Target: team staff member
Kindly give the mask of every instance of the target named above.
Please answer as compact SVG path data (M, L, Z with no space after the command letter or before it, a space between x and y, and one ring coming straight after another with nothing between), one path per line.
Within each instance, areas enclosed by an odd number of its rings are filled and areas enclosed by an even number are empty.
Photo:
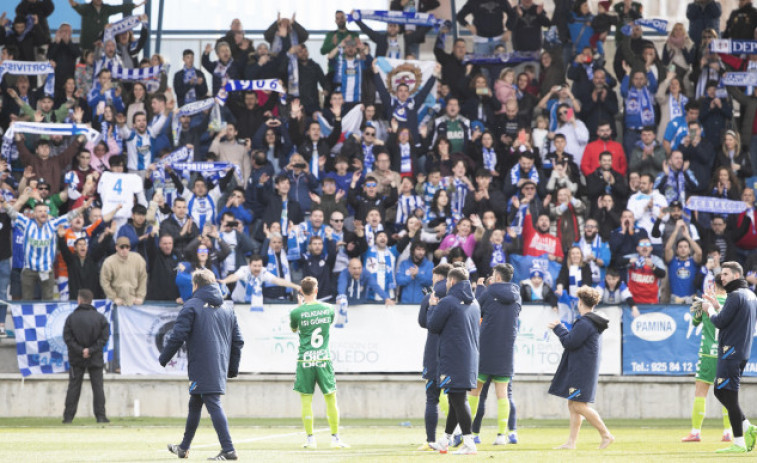
M757 313L757 298L744 278L743 269L739 263L730 261L724 263L720 274L723 285L727 293L727 298L722 308L713 292L705 293L705 300L709 302L708 313L712 324L719 329L718 344L718 355L714 394L728 411L733 433L733 444L729 447L716 451L720 453L744 453L753 449L757 435L757 427L751 425L740 408L738 396L741 375L750 356Z
M569 332L558 319L547 325L557 336L565 349L549 390L550 394L568 399L568 406L570 413L570 433L568 441L557 449L575 449L582 418L586 418L599 432L601 436L600 450L608 447L614 440L599 414L587 404L594 401L598 381L599 365L599 346L601 333L608 328L609 322L607 318L593 311L594 307L599 303L602 294L599 290L583 285L577 292L580 317Z
M480 352L477 388L471 392L470 410L478 410L479 397L486 381L490 379L494 382L497 399L498 433L493 445L504 445L508 442L506 433L511 404L508 398L508 385L513 375L514 345L517 334L518 319L521 308L520 290L517 284L511 282L515 269L509 264L498 264L493 269L492 282L487 288L482 284L477 285L477 298L481 308L482 320L480 328Z
M427 437L426 442L418 450L438 450L436 443L436 429L438 422L438 406L440 406L445 414L448 412L448 404L446 395L441 394L439 384L438 363L439 335L428 330L423 359L423 377L426 381L426 406L424 418ZM431 297L442 298L446 296L446 276L453 267L447 263L441 263L432 270L432 282L433 292L426 295L421 303L418 318L419 325L424 329L428 329L427 319L430 306L429 301Z
M234 448L229 431L226 416L221 405L220 396L226 393L226 379L237 377L242 348L244 343L234 311L224 305L222 295L212 271L207 269L196 270L192 275L193 294L182 309L159 357L160 365L165 367L186 341L187 349L190 402L184 437L180 444L168 444L168 450L181 458L188 458L189 449L199 423L203 404L205 404L222 447L221 451L213 460L237 460L238 456Z
M109 324L105 316L98 312L92 305L93 293L86 288L78 291L78 307L65 321L63 333L63 337L67 347L70 367L69 372L69 381L65 404L63 423L71 423L76 413L80 396L84 373L88 371L93 391L93 409L98 423L109 423L105 411L105 398L103 384L103 370L104 364L103 349L109 338Z
M447 295L442 299L433 296L429 300L430 308L428 316L428 328L430 332L439 334L439 361L440 385L447 393L450 407L445 428L445 436L437 443L440 453L446 453L455 427L459 423L463 436L463 445L455 454L477 454L471 430L472 419L466 396L468 390L476 388L476 377L478 369L480 307L474 297L467 270L460 268L453 268L447 275Z

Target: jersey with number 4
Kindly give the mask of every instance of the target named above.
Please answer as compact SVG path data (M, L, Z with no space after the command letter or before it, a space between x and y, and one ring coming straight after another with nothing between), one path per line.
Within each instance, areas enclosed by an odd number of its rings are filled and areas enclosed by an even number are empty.
M290 325L293 330L297 330L299 334L299 345L298 360L306 362L321 362L330 360L329 339L330 327L335 317L335 311L332 305L318 302L301 304L290 313Z
M143 186L142 181L137 174L105 172L102 175L98 184L98 193L102 201L102 212L104 216L114 209L119 204L123 204L123 207L116 213L115 218L128 219L132 215L131 211L135 202L135 195L143 192Z

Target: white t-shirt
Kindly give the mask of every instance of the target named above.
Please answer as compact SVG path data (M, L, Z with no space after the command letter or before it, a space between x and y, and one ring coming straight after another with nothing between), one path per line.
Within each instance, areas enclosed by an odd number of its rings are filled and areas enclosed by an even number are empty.
M138 195L139 203L146 207L147 203L144 195L142 179L137 174L105 172L102 175L98 184L98 192L102 201L102 212L104 216L115 209L118 204L122 204L124 206L116 213L115 218L125 220L131 217L132 213L132 209L135 203L135 195Z
M219 234L223 242L227 244L231 250L227 258L225 259L223 267L224 267L224 274L234 273L236 266L236 248L238 244L237 241L236 231L232 230L231 232L223 232Z

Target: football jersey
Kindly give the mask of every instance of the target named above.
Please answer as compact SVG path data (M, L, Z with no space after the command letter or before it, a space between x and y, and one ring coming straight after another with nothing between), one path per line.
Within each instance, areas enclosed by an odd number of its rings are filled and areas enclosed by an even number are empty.
M693 325L696 326L702 323L702 335L698 355L701 357L717 358L718 355L717 330L711 321L708 314L706 312L702 312L701 316L694 316L693 321ZM726 297L719 295L716 298L722 307L725 303Z
M290 327L299 332L299 343L298 360L303 361L317 362L330 360L329 340L330 326L333 322L335 317L335 312L332 305L318 302L314 302L301 305L290 312Z
M120 204L124 206L116 213L114 218L119 219L126 220L131 217L135 200L134 196L143 192L143 186L142 181L137 174L105 172L102 175L98 184L98 193L102 201L102 212L105 216Z
M647 304L656 304L659 300L658 296L659 290L659 279L654 275L652 267L644 266L641 262L644 258L640 257L636 264L630 266L628 270L628 286L636 303Z
M683 298L693 296L696 291L694 283L695 278L698 268L693 258L689 258L685 260L681 260L675 256L668 265L670 286L671 294L675 296Z

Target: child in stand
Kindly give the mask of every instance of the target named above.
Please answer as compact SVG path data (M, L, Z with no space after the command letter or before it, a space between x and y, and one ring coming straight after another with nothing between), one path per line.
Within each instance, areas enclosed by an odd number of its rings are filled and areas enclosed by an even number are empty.
M548 135L548 121L547 117L541 114L536 117L536 127L532 129L531 136L533 147L539 150L541 154L542 166L547 167L546 156L549 152L548 145L549 141L547 137Z
M511 99L516 98L515 71L511 68L505 68L502 72L494 84L494 88L495 96L502 105L501 109L497 111L497 114L505 114L505 104Z
M595 59L604 58L604 43L610 30L613 25L617 25L618 17L611 9L612 0L603 0L598 3L598 13L593 19L591 25L594 32L590 39L590 43Z

